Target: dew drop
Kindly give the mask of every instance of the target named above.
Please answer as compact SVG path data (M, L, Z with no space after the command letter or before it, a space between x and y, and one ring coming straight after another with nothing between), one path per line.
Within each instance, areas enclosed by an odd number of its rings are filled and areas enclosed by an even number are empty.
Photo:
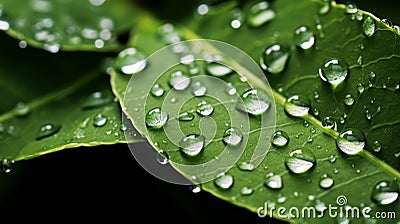
M205 138L203 135L199 135L192 134L185 136L180 142L179 144L181 152L182 152L187 156L191 157L199 155L202 151L205 145Z
M282 179L281 176L277 175L273 175L271 172L272 176L269 176L267 180L267 181L263 184L267 187L271 189L282 189L283 187Z
M262 2L257 3L251 7L247 17L247 22L250 27L252 27L256 28L261 26L272 20L276 17L276 15L275 11L269 8L269 3L265 1L260 1Z
M320 15L324 15L328 13L329 12L331 8L331 3L332 5L331 1L333 0L322 0L322 4L323 4L321 8L320 8L318 12L319 12Z
M300 26L295 30L294 39L295 43L299 49L308 49L312 47L315 43L315 37L314 32L309 29L308 27L304 26Z
M269 109L270 107L270 99L267 93L264 91L260 89L252 89L243 93L242 98L243 102L239 101L237 105L236 104L236 109L240 111L245 112L252 115L259 115L263 113Z
M185 65L189 65L193 63L195 59L194 55L192 54L185 54L187 55L183 55L180 59L180 63Z
M369 37L373 35L375 31L376 27L376 25L375 21L372 17L368 16L366 16L364 20L363 25L362 24L364 34Z
M18 45L21 49L23 49L27 47L28 46L27 42L22 40L22 41L19 42Z
M371 196L371 199L375 202L380 205L386 205L391 204L397 200L399 196L399 187L396 182L381 181L374 186Z
M190 84L191 80L188 76L184 75L182 71L176 71L172 73L171 73L169 81L169 85L176 90L183 90L187 88Z
M344 103L348 106L349 106L353 105L355 100L354 99L351 94L346 94L345 98L344 99Z
M365 109L364 113L365 111L365 117L367 120L371 120L372 119L372 115L369 110L370 109Z
M381 22L385 24L389 27L392 27L393 25L391 21L387 19L381 19Z
M53 135L57 133L59 131L61 127L60 125L56 125L48 123L40 127L39 131L37 135L36 140L40 140Z
M329 83L333 85L337 85L343 82L346 78L349 72L348 66L347 63L341 60L337 59L329 59L331 60L326 61L318 71L321 79L325 82Z
M118 54L117 58L114 63L114 68L118 71L122 72L123 74L130 75L135 74L141 71L145 68L147 63L145 55L137 50L136 48L128 48L123 50Z
M330 161L328 162L334 163L336 161L336 157L334 155L330 155L328 159Z
M346 5L346 13L351 14L353 14L357 12L358 10L358 8L356 4L352 2L347 2Z
M236 95L237 90L232 86L232 83L228 83L227 86L226 90L225 91L228 95L233 96L235 93Z
M209 9L209 7L205 4L200 4L197 8L197 13L200 15L204 15L208 13Z
M154 84L151 89L150 92L153 96L157 97L161 97L164 94L165 90L158 84Z
M232 73L233 71L232 69L224 65L217 62L211 62L207 64L205 68L207 73L213 76L220 77L222 77Z
M165 151L161 150L157 153L157 162L162 165L164 165L168 164L169 158L169 156Z
M92 119L94 120L93 125L96 127L100 127L104 126L107 122L108 119L102 114L98 114Z
M243 137L241 129L236 127L231 127L224 132L223 141L225 144L233 146L237 146L242 141Z
M362 65L363 59L361 55L357 58L357 63L358 65Z
M274 45L267 47L262 53L260 60L261 67L266 71L272 74L278 74L282 72L286 67L290 55L289 52L289 48L281 45L279 44L274 44Z
M214 180L214 182L215 186L223 190L226 190L232 187L234 182L234 179L232 175L226 174L222 174Z
M191 121L195 118L194 117L193 113L189 112L184 112L180 114L179 114L177 118L180 121Z
M193 83L191 88L192 92L193 95L198 97L200 96L204 96L206 94L207 90L207 89L202 83L197 81L198 82Z
M114 101L113 100L111 97L107 97L102 94L103 93L98 91L89 95L86 99L82 105L83 110L84 109L88 109L97 108L108 104Z
M333 178L329 175L327 174L323 174L320 179L319 186L324 189L328 189L332 187L334 183L334 182Z
M251 195L253 193L253 189L246 186L244 188L243 186L240 190L241 195L246 196Z
M276 146L278 147L282 147L287 145L289 141L289 137L287 133L283 131L277 131L272 135L271 139L271 143Z
M240 162L242 163L238 164L238 168L241 170L246 171L251 171L255 169L255 165L251 163L247 162Z
M287 99L284 105L285 109L285 110L288 114L292 116L299 117L306 115L309 111L310 107L310 100L306 97L302 95L293 95Z
M292 172L296 174L299 174L304 173L310 170L316 163L316 159L314 154L309 150L305 148L301 148L303 149L297 149L290 152L288 157L285 160L285 164L288 169Z
M277 203L283 204L282 203L286 202L287 198L287 197L280 194L278 194Z
M210 116L214 111L214 109L212 105L205 101L201 101L198 105L197 104L196 111L199 115L204 116Z
M11 27L10 26L8 22L3 20L0 20L0 30L6 31L7 30Z
M14 160L10 160L10 159L5 158L1 160L0 167L0 171L6 173L10 173L12 170L12 165L14 164Z
M30 107L26 104L23 102L19 102L15 105L14 110L14 112L16 116L20 116L20 117L28 115L31 111Z
M154 129L159 129L163 127L166 123L168 121L168 117L169 117L167 113L161 110L161 108L157 107L155 108L150 110L146 115L145 120L147 127Z
M382 147L379 141L377 140L373 142L372 146L372 150L376 152L379 152L382 148Z
M357 87L357 91L361 94L364 90L365 89L363 84L362 83L358 83L356 89Z
M190 187L189 185L189 189L193 192L191 193L197 193L201 192L201 188L200 187L195 185L191 185Z
M339 136L336 140L336 144L339 149L343 152L349 155L354 155L360 152L364 148L365 144L365 139L364 134L361 130L353 128L349 128L342 131Z

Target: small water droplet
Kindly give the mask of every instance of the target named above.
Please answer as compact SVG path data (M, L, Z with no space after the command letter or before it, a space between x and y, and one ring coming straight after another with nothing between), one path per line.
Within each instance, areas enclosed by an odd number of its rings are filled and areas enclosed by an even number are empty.
M296 191L294 191L293 194L294 197L297 198L300 196L300 193Z
M40 127L39 131L37 135L36 140L40 140L53 135L57 133L61 128L61 126L60 125L56 125L48 123Z
M287 198L287 197L280 194L278 194L277 203L283 204L282 203L286 202Z
M314 91L314 99L319 99L319 93L316 91Z
M372 145L372 150L376 152L379 152L382 148L382 147L379 141L377 139Z
M83 109L88 109L97 108L108 104L114 101L113 100L111 97L107 97L102 94L103 93L98 91L89 95L86 99L82 106Z
M202 151L205 145L205 138L203 135L199 135L192 134L185 136L180 142L179 144L181 152L182 152L187 156L191 157L199 155Z
M190 112L184 112L180 114L179 114L177 118L180 121L191 121L193 120L195 116Z
M158 84L157 83L153 85L150 91L151 94L156 97L160 97L164 94L165 90Z
M169 158L169 156L165 151L161 150L157 153L157 162L162 165L164 165L168 164Z
M228 129L224 132L223 141L224 143L232 146L236 146L242 141L243 137L241 129L236 127L233 127Z
M123 74L130 75L135 74L141 71L145 68L147 63L145 55L137 50L136 48L128 48L123 50L119 53L117 58L114 63L114 68L118 71L122 72Z
M276 15L275 11L269 8L269 3L265 1L262 1L257 3L251 7L247 17L247 22L249 26L256 28L261 26L272 20L276 17Z
M96 127L100 127L104 126L107 122L108 119L102 114L98 114L92 119L94 120L93 125Z
M20 117L28 115L31 111L30 107L26 104L23 102L19 102L15 105L14 110L14 112L16 116L20 116Z
M10 173L12 170L12 165L14 164L14 160L10 160L10 159L5 158L1 160L0 167L0 171L6 173Z
M353 105L355 100L354 99L351 94L346 94L345 98L344 99L344 103L348 106L349 106Z
M305 127L309 127L310 123L309 125L308 121L304 120L303 123L304 128Z
M371 120L372 119L372 115L369 110L370 109L365 109L364 113L365 111L365 117L367 120Z
M232 86L232 83L228 83L227 86L226 90L225 91L228 95L232 96L232 95L236 94L237 90Z
M389 27L392 27L393 25L391 21L385 18L380 20L382 21L381 22L385 24Z
M336 157L334 155L330 155L328 159L329 159L329 162L334 163L336 161Z
M190 84L191 80L188 76L184 75L182 71L176 71L172 73L171 73L169 81L169 85L176 90L183 90L187 88Z
M375 202L380 205L386 205L391 204L397 200L399 196L399 187L396 182L381 181L374 186L371 196L371 199Z
M205 68L207 73L213 76L220 77L222 77L232 73L233 71L233 70L225 65L222 64L217 62L211 62L207 64Z
M323 65L318 71L321 79L325 82L327 82L333 85L337 85L343 82L346 78L349 72L348 66L347 63L342 60L336 59L331 59L326 61Z
M284 106L287 113L292 116L299 117L306 115L309 111L310 107L311 104L309 99L306 97L302 95L293 95L287 99Z
M11 27L10 26L8 22L3 20L0 20L0 30L6 31L7 30Z
M214 180L214 185L223 190L226 190L232 187L233 186L234 180L233 176L228 174L222 174Z
M260 64L263 69L268 72L272 74L278 74L282 72L286 67L290 55L289 52L289 48L281 45L279 44L275 44L273 45L268 47L263 51L261 56L260 59Z
M308 49L312 47L315 43L315 37L314 32L309 29L308 27L304 26L300 26L295 30L294 39L295 43L299 49Z
M346 2L346 13L351 14L353 14L357 12L358 10L358 8L356 4L352 2Z
M358 83L357 86L357 91L361 94L364 90L364 85L362 83Z
M296 174L299 174L304 173L310 170L315 165L316 161L315 155L309 150L305 148L301 148L303 149L297 149L290 152L288 157L285 160L285 164L288 169L292 172Z
M200 96L204 96L206 94L207 90L207 89L202 83L197 81L198 82L193 83L191 88L192 92L193 95L198 97Z
M167 113L161 110L161 108L157 107L148 112L146 115L145 120L147 127L151 128L156 129L162 128L166 123L168 121L168 117L169 117Z
M253 189L246 186L245 186L241 188L240 191L241 195L246 196L251 195L253 193Z
M287 133L283 131L277 131L272 135L271 139L271 143L276 146L278 147L282 147L287 145L290 139Z
M319 186L324 189L328 189L332 187L334 183L334 182L333 178L329 175L327 174L323 174L320 179Z
M191 193L197 193L201 192L201 188L200 187L195 185L191 185L190 187L189 185L189 189L193 192Z
M339 136L336 140L336 144L339 149L343 152L349 155L353 155L359 153L364 148L365 144L365 139L364 134L361 130L353 128L347 128L341 132Z
M214 111L214 109L212 105L205 101L201 101L198 105L197 104L196 111L199 115L204 116L210 116Z
M197 13L200 15L204 15L208 13L209 9L209 7L205 4L200 4L197 8Z
M321 8L320 8L318 12L319 12L320 15L324 15L328 13L329 12L331 8L332 0L322 0L322 4L323 4Z
M283 187L282 179L281 176L277 175L275 175L272 173L270 174L273 174L269 176L267 180L267 181L263 184L267 187L271 189L282 189Z
M372 17L368 16L366 16L363 23L363 31L365 35L369 37L373 35L375 31L376 27L376 25L375 21Z
M263 113L269 109L270 107L270 98L266 92L260 89L252 89L243 93L242 98L243 102L239 101L236 107L237 110L248 113L252 115L259 115Z
M238 168L241 170L246 171L251 171L255 169L255 165L251 163L247 162L242 162L238 164Z
M357 58L357 63L358 65L362 65L363 59L361 55Z

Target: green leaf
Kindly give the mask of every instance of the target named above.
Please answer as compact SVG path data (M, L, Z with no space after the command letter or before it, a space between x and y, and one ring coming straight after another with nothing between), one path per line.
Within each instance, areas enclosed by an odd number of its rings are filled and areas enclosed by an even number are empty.
M0 56L2 63L0 67L2 103L0 109L0 158L11 160L20 160L32 158L37 156L67 148L72 148L80 146L93 146L103 144L112 144L126 142L124 133L121 129L122 113L119 104L115 101L109 85L109 77L101 68L111 55L88 53L65 53L53 54L32 48L20 49L17 42L9 38L3 33L1 39L3 44ZM98 114L102 115L106 123L95 125L95 118ZM138 138L130 141L141 141Z
M310 205L315 209L322 205L341 207L338 200L344 195L347 199L347 205L361 209L366 206L372 207L371 217L379 211L392 212L400 210L398 200L388 205L379 205L372 198L374 186L382 181L393 181L394 185L398 185L399 175L399 156L400 147L398 103L399 93L400 47L397 40L399 36L396 30L381 22L371 14L360 10L353 14L346 12L345 6L333 4L326 13L321 13L323 2L305 0L299 1L279 0L269 4L276 14L276 18L259 27L249 27L246 20L241 20L241 26L237 29L230 27L232 20L241 18L233 17L232 12L237 6L229 3L209 9L207 14L202 16L196 15L195 20L177 28L183 39L193 39L206 38L225 41L245 51L257 62L266 47L278 43L289 47L290 56L284 70L275 74L265 73L273 89L276 103L277 119L276 129L287 133L290 139L289 143L284 147L271 147L261 164L252 171L245 171L239 168L242 163L250 160L254 148L251 143L258 138L260 125L255 117L250 117L251 129L243 135L249 134L250 141L243 155L235 166L226 173L234 177L233 186L228 189L221 189L212 181L200 186L205 190L220 198L255 212L264 207L266 203L275 207L296 208L300 211ZM229 119L217 102L212 102L215 106L212 116L216 124L216 140L196 159L186 157L179 152L178 145L172 143L163 130L148 129L146 137L156 149L169 153L170 161L188 164L200 164L218 156L223 146L221 138L225 129L224 123ZM357 128L364 132L367 146L357 155L351 156L341 152L336 145L336 137L347 128ZM348 64L349 74L342 83L333 86L321 80L318 70L329 60L336 58ZM288 170L289 165L285 163L291 152L300 148L309 150L316 156L316 166L302 174L296 174ZM148 26L145 31L136 35L131 44L149 55L161 47L160 39L155 26L153 32ZM311 109L309 114L296 118L285 112L284 105L287 98L299 93L311 100ZM301 26L306 26L315 34L316 42L311 49L303 50L295 46L294 31ZM112 82L114 92L122 102L129 77L113 72ZM342 221L335 217L330 217L326 210L323 219L301 218L287 221L312 223ZM264 186L271 174L280 176L283 186L280 190ZM363 28L364 20L370 16L376 24L376 29L372 35L365 35ZM169 101L149 96L146 102L146 112L162 103L170 104ZM185 134L200 134L199 127L180 122L181 131ZM192 99L182 104L181 112L195 110L199 99ZM329 115L336 123L336 129L325 129L320 122ZM236 75L226 79L237 87L241 95L245 88ZM321 186L321 178L325 173L333 178L333 185L328 187ZM158 81L167 93L171 92L167 82L170 70ZM248 13L252 4L248 3L243 6L243 16ZM372 219L354 218L351 222L368 222ZM349 93L355 101L351 103L344 101ZM288 220L273 210L273 217ZM201 117L197 115L192 124L198 123ZM264 144L268 144L270 136L265 136ZM248 188L253 190L250 195L242 192L249 192ZM376 222L386 222L382 219L375 219ZM377 151L376 140L381 147ZM133 113L127 112L134 120ZM190 94L190 90L186 90L185 94ZM175 117L170 117L171 124Z
M42 48L51 52L56 52L60 49L69 51L74 50L107 51L119 49L120 45L117 39L118 34L127 30L133 25L138 12L129 1L125 0L103 1L105 0L79 1L67 1L59 0L55 1L39 0L33 0L29 1L19 0L14 1L2 0L0 3L0 19L2 26L0 29L5 30L9 35L26 42L21 42L22 47L27 44L35 47Z

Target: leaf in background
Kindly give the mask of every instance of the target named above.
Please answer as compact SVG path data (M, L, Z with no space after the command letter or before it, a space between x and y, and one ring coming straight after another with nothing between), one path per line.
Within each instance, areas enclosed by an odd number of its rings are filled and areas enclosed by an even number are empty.
M54 53L60 50L78 50L107 51L119 49L120 45L117 39L118 34L130 28L134 22L138 12L128 0L116 0L112 1L98 0L68 1L59 0L55 1L41 0L15 0L11 1L7 0L0 2L0 29L5 30L10 35L21 40L20 45L25 46L28 44Z
M0 56L2 63L0 67L2 103L0 109L0 159L19 160L27 159L66 148L72 148L82 146L93 146L103 144L111 144L126 142L123 130L121 130L122 114L120 107L115 101L109 85L109 76L105 74L105 70L100 69L110 55L98 53L63 53L53 54L32 48L20 49L16 41L12 40L3 33L1 37L2 47ZM130 141L140 141L139 137Z
M240 7L230 3L214 7L203 6L197 10L196 19L177 29L181 39L207 38L225 41L242 49L263 67L269 81L275 92L277 116L277 130L286 133L289 141L282 146L275 146L271 148L261 165L253 169L242 167L249 161L252 149L250 143L237 165L226 174L234 177L212 182L201 185L203 189L227 201L256 212L266 204L270 206L301 209L310 205L317 214L325 206L345 206L339 200L344 194L348 206L361 208L367 206L372 208L372 217L379 211L398 211L400 207L398 200L389 203L380 201L376 196L384 196L373 189L386 181L393 183L386 190L393 192L392 199L397 199L399 170L399 125L398 104L395 99L399 98L399 65L400 51L397 28L392 29L372 15L350 7L322 2L281 0L270 3L264 2L254 7L252 2ZM337 135L347 128L362 130L365 135L366 147L359 155L353 156L341 152L336 145ZM147 27L145 32L136 35L131 44L149 55L160 48L160 37L155 23L154 31ZM159 150L173 154L172 158L181 156L183 162L192 162L177 152L178 145L169 144L163 130L149 130L151 144ZM309 101L310 113L297 118L290 115L284 108L286 100L300 94ZM122 100L129 77L113 72L112 81L114 93ZM326 213L322 219L291 219L292 222L341 222L347 219L333 218ZM219 154L206 146L200 158L201 162ZM211 116L220 126L224 116L216 108ZM384 221L362 218L350 220L355 222ZM165 80L159 79L166 93L170 90ZM188 135L186 125L181 121L181 130ZM194 103L188 103L190 108L183 106L183 110L193 110ZM156 106L150 95L148 102L152 108ZM234 87L240 87L240 81L231 81ZM195 114L194 123L198 122L199 116ZM169 31L161 40L172 35ZM274 210L274 218L281 218ZM227 184L221 190L221 182ZM242 88L238 88L239 94L243 93ZM200 132L194 127L191 132Z

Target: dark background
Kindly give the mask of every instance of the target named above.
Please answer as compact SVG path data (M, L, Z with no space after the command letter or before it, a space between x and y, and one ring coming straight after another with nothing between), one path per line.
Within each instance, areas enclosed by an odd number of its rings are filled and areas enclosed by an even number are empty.
M137 223L139 219L148 222L198 223L209 223L234 221L234 223L269 223L273 221L259 218L256 214L219 199L206 192L192 193L188 186L180 186L164 182L147 173L135 160L126 144L117 145L70 149L42 156L31 160L18 162L13 167L13 171L8 174L0 173L0 220L6 217L16 220L27 218L31 221L42 221L47 220L56 222L69 220L74 221L98 221L112 219L113 223L123 221L129 223ZM398 3L394 0L358 0L354 1L360 8L371 12L381 18L387 18L396 24L400 23ZM142 1L142 3L166 19L177 19L176 9L182 8L183 3L186 10L198 4L194 1L175 1L171 0L161 1ZM144 142L136 147L145 147ZM171 7L168 13L164 7ZM189 15L184 13L178 17ZM280 223L274 219L273 223Z

